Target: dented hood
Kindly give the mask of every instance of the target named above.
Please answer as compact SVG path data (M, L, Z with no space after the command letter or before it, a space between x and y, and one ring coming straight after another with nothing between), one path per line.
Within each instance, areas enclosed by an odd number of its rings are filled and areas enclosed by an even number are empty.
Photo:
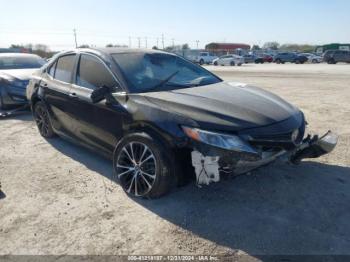
M146 93L142 94L146 98L161 109L190 118L198 123L200 127L213 130L239 130L270 125L284 120L293 116L299 115L299 110L281 98L271 93L259 88L242 84L222 82L220 83L204 86L167 91Z

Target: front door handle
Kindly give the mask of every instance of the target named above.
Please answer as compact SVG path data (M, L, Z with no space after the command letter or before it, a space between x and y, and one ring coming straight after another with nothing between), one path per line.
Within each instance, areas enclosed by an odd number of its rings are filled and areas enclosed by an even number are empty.
M78 97L76 93L69 93L69 97L72 98L77 99L75 98L79 98Z

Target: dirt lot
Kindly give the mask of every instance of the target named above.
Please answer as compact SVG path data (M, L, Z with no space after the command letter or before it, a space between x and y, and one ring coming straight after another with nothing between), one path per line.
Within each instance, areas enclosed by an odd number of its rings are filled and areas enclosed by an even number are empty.
M265 254L350 254L350 138L350 65L266 65L245 65L241 67L221 67L207 66L225 80L243 82L260 86L276 93L300 107L306 114L311 130L322 132L332 129L340 135L339 145L333 153L317 160L307 161L298 167L277 164L255 171L249 176L243 176L199 189L193 183L176 190L166 197L154 201L140 200L136 201L126 196L120 187L110 180L112 169L109 161L58 138L48 141L40 137L30 115L24 115L0 121L0 177L4 193L0 202L0 254L218 254L246 253L255 257Z

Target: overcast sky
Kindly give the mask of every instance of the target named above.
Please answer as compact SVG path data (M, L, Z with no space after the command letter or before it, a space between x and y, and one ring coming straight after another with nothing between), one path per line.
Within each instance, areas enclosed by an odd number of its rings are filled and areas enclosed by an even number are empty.
M161 47L161 38L164 33L165 45L188 43L193 48L197 47L196 40L199 40L199 48L210 42L235 42L261 45L267 41L277 41L281 43L298 43L321 44L333 42L350 42L350 0L216 0L179 0L175 1L165 0L61 0L57 1L39 0L26 1L14 0L0 0L1 11L0 22L0 47L7 47L11 44L41 43L49 45L52 50L60 50L74 47L73 27L77 29L78 45L85 44L100 46L104 46L109 43L129 45L130 37L132 46L137 48L139 36L141 45L145 48L147 36L147 44L149 48L157 44Z

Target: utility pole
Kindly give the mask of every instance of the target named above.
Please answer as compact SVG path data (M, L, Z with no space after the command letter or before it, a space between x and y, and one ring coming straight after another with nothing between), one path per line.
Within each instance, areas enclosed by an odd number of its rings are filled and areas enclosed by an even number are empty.
M174 50L175 45L174 40L176 39L172 38L172 46Z
M196 39L197 49L199 48L199 42L201 41L197 40Z
M75 46L77 49L78 45L77 42L77 38L76 29L73 29L74 36L75 42Z
M131 37L129 35L129 48L131 48L131 43L132 45L131 41Z
M157 45L156 43L157 48L159 48L159 38L157 38L157 43L156 41Z
M141 39L142 38L138 37L138 48L141 48Z
M162 43L163 51L165 47L164 46L164 34L162 34Z
M148 48L148 44L147 37L145 37L145 42L146 50Z

